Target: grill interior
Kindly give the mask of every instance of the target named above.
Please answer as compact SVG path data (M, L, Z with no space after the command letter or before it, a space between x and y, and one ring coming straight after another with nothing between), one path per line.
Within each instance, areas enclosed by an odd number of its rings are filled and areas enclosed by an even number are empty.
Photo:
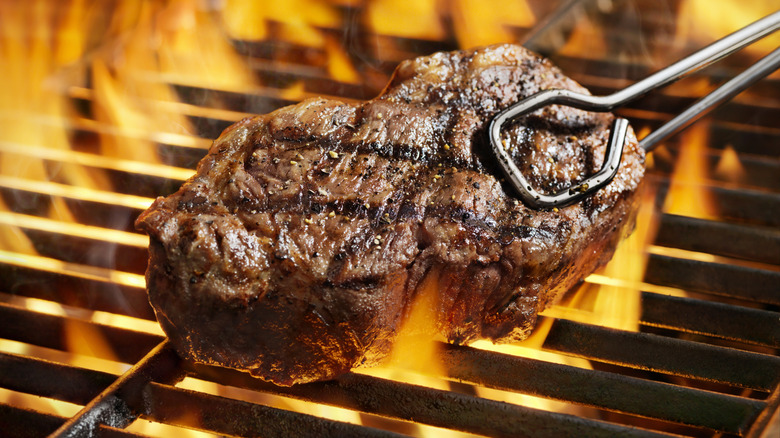
M442 360L438 370L419 370L402 363L379 369L361 370L334 381L281 388L235 371L181 361L169 348L147 303L144 284L147 239L133 230L132 222L154 197L175 191L223 128L241 118L320 95L348 100L369 98L379 93L398 61L436 51L503 41L520 41L550 56L561 68L596 94L610 93L709 42L706 34L684 38L685 14L696 13L697 1L566 2L508 1L490 7L477 1L418 2L416 6L343 0L290 2L284 7L258 0L237 6L229 2L31 2L27 5L0 4L0 68L10 79L7 95L0 100L0 429L13 436L45 436L68 422L69 432L116 436L288 436L444 436L478 435L499 436L771 436L777 432L777 409L780 402L780 133L780 77L776 73L668 142L649 159L645 199L636 234L623 245L613 261L545 314L536 332L527 342L508 346L435 344ZM750 51L620 110L640 133L647 133L769 50ZM759 8L737 25L746 25L769 11ZM713 16L728 16L731 6L726 2Z

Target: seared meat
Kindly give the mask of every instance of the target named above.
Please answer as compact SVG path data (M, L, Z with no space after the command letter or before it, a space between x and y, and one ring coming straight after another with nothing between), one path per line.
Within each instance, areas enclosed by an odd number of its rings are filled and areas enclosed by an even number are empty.
M498 342L520 341L532 330L538 312L608 259L626 230L630 231L637 188L642 178L644 155L631 131L619 172L609 185L581 203L548 211L534 211L523 205L500 179L494 160L488 154L487 124L497 112L524 97L551 87L587 92L543 58L515 45L500 45L469 51L440 53L401 63L386 90L378 98L356 105L318 98L239 122L225 130L199 165L196 173L175 195L157 199L136 225L151 236L148 293L161 325L181 355L192 360L240 369L281 385L333 378L355 367L377 363L388 353L399 328L424 284L436 287L435 326L450 342L463 343L485 338ZM553 192L570 186L599 170L613 115L590 113L566 107L548 107L515 122L503 132L507 147L537 190Z

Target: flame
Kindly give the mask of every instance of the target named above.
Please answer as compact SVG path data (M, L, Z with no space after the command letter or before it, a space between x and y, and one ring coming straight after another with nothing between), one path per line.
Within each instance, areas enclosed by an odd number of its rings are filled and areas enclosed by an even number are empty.
M654 202L656 195L655 191L645 186L636 220L636 225L632 234L620 243L611 261L601 270L600 275L625 281L635 284L639 283L643 280L647 263L647 256L645 249L654 241L658 226L658 220ZM599 285L598 295L593 303L593 318L588 322L628 331L638 331L641 308L641 289L637 287L620 287L613 285Z
M122 78L122 69L115 69L116 78L102 61L95 61L92 65L92 77L95 89L94 104L96 120L108 126L116 127L122 131L135 131L148 129L154 132L165 132L163 129L178 128L182 134L192 131L183 115L175 118L179 120L165 120L166 112L155 111L154 103L137 96L128 91L128 86L133 82ZM156 145L152 142L106 132L101 134L101 151L104 156L118 157L138 162L153 161L156 154ZM139 85L138 90L151 90L149 94L158 97L163 94L166 100L172 99L171 91L163 84L152 84L149 88Z
M589 369L593 369L587 360L542 350L542 346L552 326L553 318L540 317L536 327L528 339L516 344L495 344L489 341L479 341L472 343L471 347L504 354ZM549 399L525 394L479 386L475 386L475 391L479 396L490 399L542 410L573 414L583 414L590 409Z
M400 2L393 0L378 0L368 3L367 18L375 32L382 35L390 35L403 37L436 40L444 39L445 34L444 29L440 20L439 2L432 0Z
M63 34L54 34L47 23L53 12L46 2L37 1L29 5L25 2L3 2L0 6L0 15L4 29L0 37L0 67L8 85L0 97L0 130L3 134L3 147L15 150L42 145L54 150L69 150L70 144L66 132L59 127L48 124L48 120L68 118L70 111L67 102L58 92L53 74L64 65L79 55L79 39L74 37L74 28L86 17L76 12L67 14L62 22ZM33 182L55 180L80 187L95 188L107 183L103 175L73 163L62 163L55 168L47 168L40 159L20 154L6 154L0 156L0 176L17 181L29 181ZM53 218L72 219L68 208L61 198L53 197L49 199L23 199L18 197L13 200L14 207L27 206L36 210L41 214ZM4 227L0 232L0 239L4 244L3 248L26 254L35 254L33 247L22 231L14 227ZM0 207L4 211L9 211L10 207L3 202Z
M739 182L744 176L745 172L737 153L731 145L728 145L723 151L721 156L715 169L715 174L725 180L731 182Z
M685 0L680 6L678 13L676 41L690 41L695 44L708 43L718 39L739 29L762 17L769 15L777 10L778 4L776 0L751 0L748 7L744 1L738 0L720 0L715 8L710 0ZM780 44L780 35L773 35L752 44L748 50L759 56L769 53Z
M222 14L225 25L230 36L234 38L246 40L255 40L272 39L291 42L309 47L322 48L325 44L325 37L318 27L340 27L342 24L335 6L323 2L312 0L293 0L285 1L263 0L227 0Z
M122 132L166 133L175 135L192 136L195 132L185 115L166 104L180 100L169 83L184 84L212 89L241 90L251 89L255 81L244 62L236 54L213 18L194 1L180 0L162 4L123 2L117 17L138 16L137 21L114 20L112 32L122 36L114 50L120 55L99 57L90 64L94 91L93 106L96 122L117 128ZM101 132L101 147L104 155L137 161L154 163L158 161L154 139L142 141L132 136L116 135L116 131Z
M0 232L0 248L7 248L19 253L26 254L33 254L36 252L33 245L21 229L6 223ZM6 213L9 209L1 197L0 200L0 212Z
M442 390L449 390L449 382L440 377L446 375L440 358L438 338L432 334L438 332L438 316L439 297L441 293L441 276L443 272L435 267L428 272L418 287L417 293L400 328L389 358L381 366L365 369L358 369L357 372L374 376ZM416 434L420 436L461 436L456 432L427 428L417 425Z
M146 246L145 237L112 230L103 230L78 224L60 196L93 201L147 207L151 199L113 194L110 181L95 167L84 167L77 161L89 155L72 151L66 120L73 120L74 116L62 91L61 74L66 64L81 60L88 49L89 29L82 28L90 6L84 1L75 1L63 10L50 2L0 2L0 70L10 85L0 96L0 129L4 151L0 161L0 186L37 193L38 198L31 203L36 215L24 214L11 210L27 203L22 197L9 206L0 198L0 261L5 264L135 287L144 287L143 276L73 263L39 255L24 230L31 229L81 237L95 236L119 243ZM99 132L102 164L132 163L158 163L155 141L142 137L159 132L192 136L193 129L182 114L159 104L179 101L165 80L198 84L208 88L247 89L252 83L251 77L212 23L205 12L198 9L195 2L173 1L166 4L121 2L107 29L117 43L98 51L88 58L93 93L90 97ZM68 364L96 369L111 363L114 373L122 373L127 367L118 362L106 339L87 320L67 319L63 328L68 354L55 354L55 359ZM1 390L0 402L71 417L79 410L78 406ZM355 74L332 43L328 49L335 61L330 69L333 74L354 82ZM2 340L2 350L52 359L51 354L33 346ZM66 316L64 305L42 300L24 300L25 308ZM60 28L52 29L53 14L65 10ZM162 426L149 423L141 433L159 433ZM102 321L117 326L127 322L109 315ZM59 159L57 169L51 169L43 160ZM336 417L338 413L322 411L322 415ZM107 156L121 159L107 163Z
M579 14L577 18L576 24L566 42L559 50L559 54L575 57L601 57L603 54L608 53L606 40L603 29L586 14Z
M637 214L635 228L631 236L622 241L610 262L599 272L588 277L583 285L558 303L541 313L539 322L530 337L521 343L510 345L495 344L485 341L477 341L472 347L513 355L588 369L593 369L587 360L542 350L542 346L555 319L566 319L630 331L638 331L641 308L641 292L649 288L642 281L647 261L646 248L653 242L657 230L658 220L654 202L656 194L653 188L644 186L639 203L640 208ZM553 400L487 388L477 387L476 391L480 396L541 409L578 415L594 415L591 408L571 405Z
M444 271L440 268L433 268L426 275L418 287L417 293L395 340L391 354L384 364L378 367L356 370L357 372L373 376L446 391L451 391L450 382L442 377L447 375L441 359L440 348L442 337L434 335L439 329L439 311ZM460 432L417 424L414 427L414 435L422 437L444 437L457 438L471 436Z
M328 71L331 77L342 82L349 83L358 83L361 79L359 74L353 66L351 61L341 45L337 41L332 38L326 38L325 48L329 61L327 65Z
M430 271L423 280L418 289L418 293L413 302L409 313L400 330L389 360L389 364L413 370L428 372L435 375L443 375L443 367L439 359L439 350L431 334L437 332L437 319L441 291L440 278L440 271L435 269Z
M476 46L513 41L517 39L517 31L513 31L512 28L530 28L535 24L536 18L527 2L515 0L505 0L486 2L478 0L455 0L452 12L452 18L455 25L455 31L460 47L468 48Z
M706 145L708 144L709 124L707 119L702 119L680 135L680 142L679 155L671 178L669 191L664 206L665 213L696 217L704 219L713 219L718 217L717 207L711 193L703 183L708 180Z
M83 55L84 40L79 37L78 25L89 21L83 12L77 9L57 18L50 3L42 1L25 2L0 2L0 69L3 73L5 89L0 95L0 130L4 152L0 157L0 186L10 188L43 182L55 181L59 184L94 189L108 182L100 171L85 168L76 163L60 162L56 166L48 165L41 159L15 151L25 151L29 148L43 146L50 150L61 152L71 149L67 132L50 121L68 118L72 109L60 93L57 73L67 64ZM74 220L63 198L46 194L35 196L14 194L0 200L0 212L3 224L0 230L0 258L4 263L17 266L40 258L33 243L23 231L29 227L50 226L53 222ZM50 399L38 398L3 390L0 394L0 402L10 403L60 415L72 415L78 410L78 406ZM3 341L1 350L47 358L47 350L25 344ZM40 219L33 224L26 215L18 214L19 210L34 212ZM49 302L46 307L52 312L63 313L61 304ZM48 24L56 19L63 33L57 32ZM70 355L65 355L66 364L78 360Z
M105 170L110 169L180 179L188 177L193 171L159 164L155 144L166 132L173 143L197 144L185 117L159 104L179 101L162 77L173 78L182 73L166 63L201 71L201 83L211 87L236 88L253 84L249 75L210 68L235 65L226 61L233 53L218 58L200 37L227 45L226 39L214 39L214 29L199 21L206 15L191 2L148 3L122 2L109 18L104 13L113 10L84 0L65 2L35 0L28 2L0 2L0 68L6 81L6 91L0 94L0 186L13 195L0 200L0 264L136 288L146 287L143 275L60 260L38 254L26 230L145 248L146 238L138 234L80 224L71 211L68 202L85 201L145 209L152 199L115 192ZM11 341L0 340L2 350L121 375L129 366L118 362L111 346L91 322L150 331L150 322L115 314L70 308L64 304L9 295L3 300L16 303L32 311L67 316L78 312L83 318L65 318L64 339L68 351L61 352ZM73 416L80 407L68 403L1 390L0 402L64 416ZM85 120L72 108L69 93L76 84L90 82L94 93L87 96L96 120ZM79 143L71 130L79 129L100 134L100 155L90 143ZM165 12L174 15L179 25L194 17L192 25L182 35L167 27L167 33L151 25L164 26L174 19L165 19ZM161 40L165 38L167 58L155 58L161 51L148 50L148 43ZM177 45L169 41L178 35Z
M157 14L149 17L148 31L140 32L136 43L129 46L127 51L142 48L151 41L157 43L153 48L160 65L150 71L154 74L161 73L170 82L201 86L205 88L244 91L251 90L256 82L244 59L236 53L227 36L213 12L205 7L203 2L195 0L173 0Z
M286 88L282 90L279 94L281 98L292 100L301 100L306 95L305 90L305 86L303 82L298 81Z
M515 345L498 345L483 341L475 342L472 347L588 369L592 368L587 360L541 350L554 319L566 319L630 331L638 331L641 308L641 290L648 290L642 282L647 261L645 249L653 241L657 228L657 220L654 206L655 190L646 189L643 193L634 231L631 236L621 242L612 259L599 273L589 276L583 286L541 314L540 321L532 334L527 340ZM543 398L479 387L476 392L481 396L541 409L586 416L590 409Z
M84 321L74 320L65 320L65 339L68 351L77 355L83 355L89 357L96 357L105 358L111 361L118 362L117 358L111 347L99 331L92 325ZM75 366L84 366L73 360L71 364Z

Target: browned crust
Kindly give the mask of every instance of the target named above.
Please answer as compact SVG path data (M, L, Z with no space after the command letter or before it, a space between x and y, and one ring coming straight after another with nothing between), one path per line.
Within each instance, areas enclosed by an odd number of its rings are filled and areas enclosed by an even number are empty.
M181 354L194 360L247 370L262 378L284 385L334 377L356 366L377 362L386 354L425 275L440 275L437 328L452 342L464 343L483 338L506 342L525 338L533 327L537 313L611 257L615 247L630 223L645 156L630 131L619 173L609 185L581 203L554 211L531 211L497 180L495 164L487 154L486 124L497 111L543 88L583 89L543 59L515 45L500 45L469 51L436 54L402 63L384 93L375 99L358 105L315 99L234 124L217 139L195 175L174 196L159 198L136 222L151 238L148 283L150 300L166 333ZM567 187L595 172L602 161L612 116L550 106L515 123L503 133L515 160L538 190L549 191Z

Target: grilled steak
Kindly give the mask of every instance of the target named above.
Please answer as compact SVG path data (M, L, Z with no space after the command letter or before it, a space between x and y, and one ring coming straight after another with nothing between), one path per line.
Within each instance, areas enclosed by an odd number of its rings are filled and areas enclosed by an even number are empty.
M498 111L540 90L558 87L587 92L544 59L512 44L472 50L442 53L403 62L380 97L356 105L318 98L236 123L222 133L198 167L197 172L176 194L158 200L137 220L137 227L150 235L149 296L160 323L179 353L192 360L240 369L281 385L333 378L357 366L374 364L386 356L406 315L422 290L434 291L435 329L453 343L463 343L486 338L500 343L524 339L533 328L537 313L610 258L617 243L631 226L637 188L643 176L644 155L630 131L619 173L609 185L577 205L537 212L525 206L500 179L494 159L488 155L487 124ZM523 117L504 129L506 146L535 189L547 192L562 190L597 172L601 164L613 116L554 106Z

